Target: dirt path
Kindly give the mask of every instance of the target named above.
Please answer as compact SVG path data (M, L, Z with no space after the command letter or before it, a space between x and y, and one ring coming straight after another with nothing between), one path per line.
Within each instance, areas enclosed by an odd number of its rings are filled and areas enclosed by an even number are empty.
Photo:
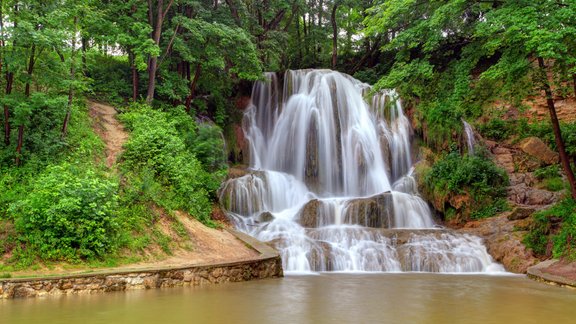
M89 101L89 107L90 115L96 122L95 130L105 143L106 147L106 164L108 167L112 167L118 156L123 150L122 146L128 140L128 134L116 118L117 113L114 107L107 105L91 101Z
M122 266L116 269L134 269L156 267L176 267L197 264L204 264L247 260L258 257L259 253L248 247L241 241L226 230L208 228L196 220L181 212L176 212L176 217L181 224L183 224L190 238L191 249L187 249L181 248L173 250L173 254L161 260L155 261L141 262ZM167 232L166 225L161 226L163 232Z

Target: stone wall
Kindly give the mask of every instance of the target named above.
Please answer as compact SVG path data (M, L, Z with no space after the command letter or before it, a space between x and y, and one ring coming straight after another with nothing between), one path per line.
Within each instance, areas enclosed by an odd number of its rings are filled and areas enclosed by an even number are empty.
M171 287L196 286L229 282L237 282L258 279L283 277L283 273L281 260L277 252L269 247L241 233L232 232L248 245L259 251L261 255L257 259L229 263L202 265L194 265L176 268L172 267L147 269L102 272L54 277L30 278L0 279L0 299L6 299L24 297L35 297L53 295L91 293L115 291L122 291L132 289L145 289Z

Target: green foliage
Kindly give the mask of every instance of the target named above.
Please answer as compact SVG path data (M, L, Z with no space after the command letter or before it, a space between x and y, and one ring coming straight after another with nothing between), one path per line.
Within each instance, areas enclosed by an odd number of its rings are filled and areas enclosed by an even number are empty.
M455 152L449 154L434 164L431 171L426 178L427 183L444 192L467 193L482 195L491 195L497 197L505 194L505 187L508 181L507 177L504 171L500 169L489 159L481 156L474 155L472 156L468 155L462 156Z
M224 144L224 140L222 136L222 133L219 127L208 124L200 124L198 128L197 135L192 145L192 150L195 155L201 162L204 168L210 172L214 172L227 169L227 160L223 150Z
M573 48L576 43L576 8L573 2L539 0L535 1L504 1L497 3L477 1L437 1L424 3L411 0L376 1L364 21L366 33L370 36L389 35L389 39L383 46L383 51L392 51L396 53L390 70L382 77L376 86L397 88L404 99L418 104L416 117L420 119L424 127L425 138L431 146L446 149L447 144L455 140L451 130L463 117L467 119L478 117L497 100L518 107L528 95L539 95L548 75L552 76L554 88L561 95L566 93L566 80L570 80L576 58ZM507 129L497 130L497 120L484 131L492 138L504 138L511 134ZM543 58L548 66L543 69L533 62L538 57Z
M524 239L524 243L533 250L536 254L550 256L557 258L565 257L571 260L576 260L576 201L567 197L549 209L538 212L533 215L533 224L529 232Z
M117 104L124 103L126 99L131 97L132 93L130 70L130 65L125 56L114 56L104 55L97 51L89 51L87 54L87 76L90 78L89 87L90 92L101 100L103 99L108 102Z
M493 118L486 122L479 125L478 129L483 136L489 139L496 141L501 141L507 139L512 133L512 131L510 123L506 121L501 118Z
M133 195L144 197L169 210L183 209L206 224L213 226L210 217L211 208L210 197L213 197L223 178L225 169L223 164L217 164L220 160L215 159L213 155L221 156L223 149L222 143L217 141L210 142L214 146L207 150L204 146L203 140L215 134L208 130L204 130L203 137L188 140L180 134L179 130L191 130L193 121L189 117L177 112L171 114L148 108L133 106L131 111L122 115L122 119L131 131L131 137L125 146L125 151L122 156L124 169L130 185L136 191ZM204 153L202 162L195 156L195 152ZM179 118L171 118L174 114L179 115ZM200 126L199 130L203 129L208 126Z
M508 184L508 179L506 173L500 169L489 159L481 155L468 156L470 155L460 156L458 153L454 152L443 157L434 164L429 172L425 174L424 179L427 189L433 196L448 200L452 197L459 195L464 195L468 196L473 200L466 206L468 209L469 217L473 219L491 216L507 208L504 198L506 194L506 187Z
M486 218L494 216L504 211L509 210L508 203L505 198L500 197L492 200L493 201L487 204L483 204L474 208L473 209L470 214L470 219L474 220ZM491 199L485 199L485 203Z
M566 184L560 175L560 166L557 164L544 167L540 168L534 171L534 175L537 179L541 181L542 187L550 191L558 191L562 190L566 188Z
M560 191L565 189L566 187L567 189L567 183L563 181L563 179L559 177L554 178L546 179L543 182L543 187L547 190L557 192L555 191Z
M58 165L47 168L32 185L32 191L22 200L12 204L9 211L15 219L16 230L21 234L28 248L34 250L42 259L51 260L75 260L102 256L113 249L114 236L118 230L118 224L113 212L117 205L117 184L108 180L91 168L67 163Z

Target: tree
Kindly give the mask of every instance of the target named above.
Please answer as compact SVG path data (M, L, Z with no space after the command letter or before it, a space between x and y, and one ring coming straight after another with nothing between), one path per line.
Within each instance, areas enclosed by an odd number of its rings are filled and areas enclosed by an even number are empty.
M451 119L452 126L467 114L473 113L470 99L479 91L490 89L492 96L484 96L480 106L497 95L512 97L526 84L522 81L532 77L531 87L546 98L562 165L570 183L572 196L576 198L576 182L563 143L554 105L554 88L549 78L550 74L554 80L567 80L574 72L575 53L573 49L576 35L576 5L573 1L521 0L488 1L470 0L421 3L409 0L380 1L371 9L366 21L367 27L366 32L371 35L388 34L390 41L383 45L383 50L397 50L392 70L378 82L380 87L399 87L405 96L416 98L425 109L425 121L429 124L441 124ZM451 127L445 128L449 137Z

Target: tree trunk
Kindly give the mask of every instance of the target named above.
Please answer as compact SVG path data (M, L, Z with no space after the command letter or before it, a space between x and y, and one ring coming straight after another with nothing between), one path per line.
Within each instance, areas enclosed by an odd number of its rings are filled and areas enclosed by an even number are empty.
M71 83L69 87L67 109L62 128L62 137L65 137L67 134L67 130L71 114L72 107L74 94L74 85L76 69L75 66L76 62L75 57L76 51L75 46L76 48L76 40L77 26L78 18L74 17L73 27L73 31L71 43L70 69L70 77Z
M331 17L332 29L333 33L332 48L332 69L335 69L337 62L337 45L338 35L337 28L336 15L338 4L336 1L333 6Z
M567 177L571 190L571 195L573 199L576 199L576 179L570 165L570 161L565 149L564 141L563 141L560 127L555 108L555 105L551 88L548 79L546 66L543 58L538 57L538 63L540 68L542 87L545 93L553 130L558 151L560 156L560 160Z
M6 146L10 146L11 134L11 130L9 121L10 117L9 107L5 103L4 108L4 136L5 134L4 142ZM6 71L6 86L5 93L7 96L11 94L13 86L14 74L11 72Z
M36 44L32 44L27 71L28 77L29 78L25 86L25 95L28 99L30 96L30 85L32 81L32 78L35 60L35 54ZM21 163L21 159L20 157L23 144L24 130L24 124L20 124L18 128L18 132L15 163L18 167Z
M6 146L9 146L10 144L10 138L11 132L9 120L10 116L9 109L7 105L4 105L4 111L3 109L4 115L4 142Z
M148 11L149 23L153 30L152 34L152 38L154 42L157 46L160 46L160 41L162 33L162 27L165 15L166 15L173 2L173 0L169 2L166 9L164 9L163 0L157 0L157 4L155 12L154 11L154 7L152 3L152 0L148 0ZM149 76L147 93L146 102L150 105L154 97L156 81L156 75L158 67L158 56L152 56L149 58L148 71L148 76ZM154 23L154 12L156 15L156 19Z
M82 37L81 40L82 49L81 47L82 53L82 72L84 76L87 76L87 63L86 54L88 46L88 40L86 37Z
M319 0L318 18L318 27L321 28L322 28L323 4L323 0Z
M1 48L0 55L0 75L2 67L3 68L5 44L4 26L3 13L3 1L0 0L0 34L1 38L0 43ZM4 115L4 142L6 146L10 146L10 128L9 119L10 115L8 106L4 105L3 109ZM12 87L13 77L13 73L6 71L6 82L7 80L6 89L6 95L10 94Z
M234 0L226 0L226 2L230 10L232 16L235 22L238 27L242 27L242 25L238 10L235 3L234 4Z
M297 35L298 53L298 62L297 66L300 68L303 57L302 46L301 36L300 25L300 19L299 15L297 15L296 24Z
M309 35L306 21L306 17L305 13L302 14L303 30L303 35L305 55L307 57L309 53L308 44L309 44L308 35Z
M190 90L189 94L186 99L185 104L185 109L188 114L190 111L192 99L193 99L198 80L201 73L201 64L197 62L196 66L193 80L190 84Z
M28 76L30 79L26 82L25 89L25 96L28 97L30 96L30 85L32 80L31 80L33 72L35 60L35 54L36 46L34 43L31 48L31 50L27 71Z
M132 83L132 99L135 103L136 102L138 98L138 83L139 81L138 76L138 72L135 61L135 54L130 50L128 50L129 61L130 67L131 65Z
M21 151L23 143L24 125L20 125L18 128L18 133L17 144L16 153L15 164L18 166L20 166L21 162L21 157L20 159Z
M573 79L574 95L576 99L576 73L574 73L575 74L572 74Z

